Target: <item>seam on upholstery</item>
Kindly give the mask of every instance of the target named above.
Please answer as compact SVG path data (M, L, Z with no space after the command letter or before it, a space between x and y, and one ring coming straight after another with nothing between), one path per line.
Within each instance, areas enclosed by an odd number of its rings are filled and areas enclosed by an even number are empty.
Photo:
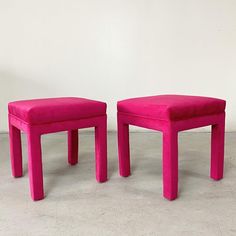
M130 116L143 118L148 119L156 120L163 121L169 121L166 119L162 119L154 118L147 116L136 115L136 114L122 112L118 111L117 113L126 115Z
M107 114L106 113L102 115L94 116L85 117L80 119L65 120L52 122L46 123L35 124L29 123L21 119L14 115L9 113L9 115L21 122L27 125L34 126L38 126L52 124L64 122L69 121L76 121L85 119L94 118L107 116Z
M10 113L8 113L8 115L21 122L27 125L29 125L31 124L27 122L14 115Z
M204 115L195 116L189 117L185 119L175 119L177 120L173 119L175 120L169 119L170 120L166 119L162 119L154 118L147 116L143 116L130 113L122 112L118 111L117 113L118 113L130 116L143 118L148 119L163 121L168 121L166 122L171 121L175 122L178 121L182 121L191 119L196 118L209 116L214 115L218 115L224 113L225 113L225 111L221 112L215 113Z

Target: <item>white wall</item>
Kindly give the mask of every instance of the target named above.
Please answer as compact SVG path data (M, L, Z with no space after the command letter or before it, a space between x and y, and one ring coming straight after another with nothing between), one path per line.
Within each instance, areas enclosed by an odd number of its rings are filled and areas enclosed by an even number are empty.
M114 130L116 126L116 101L128 97L169 93L203 95L220 97L227 99L227 131L236 130L236 0L83 0L0 0L0 131L7 131L7 103L12 100L42 97L65 96L79 96L102 100L108 102L109 127Z

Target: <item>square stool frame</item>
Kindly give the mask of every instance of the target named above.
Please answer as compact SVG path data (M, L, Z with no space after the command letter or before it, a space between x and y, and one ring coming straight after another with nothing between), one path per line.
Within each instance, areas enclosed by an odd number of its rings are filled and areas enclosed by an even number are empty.
M40 200L44 198L43 173L42 162L41 139L41 135L64 131L68 131L68 160L69 164L74 165L78 162L78 129L95 127L95 136L96 176L97 182L105 182L107 179L107 115L98 116L76 120L69 120L67 121L50 123L46 124L32 125L9 113L9 125L10 151L12 171L12 175L15 177L20 177L23 175L22 160L21 131L27 134L28 154L28 168L30 184L31 196L33 200Z
M210 115L175 121L154 119L147 117L143 117L128 113L118 112L117 114L118 138L119 171L121 176L126 177L131 174L130 165L129 129L129 125L132 125L163 132L163 156L162 161L163 183L163 196L169 200L173 200L177 198L178 194L178 132L211 125L212 126L211 135L211 158L210 177L215 180L219 180L223 178L224 160L224 146L225 124L225 112L217 114Z

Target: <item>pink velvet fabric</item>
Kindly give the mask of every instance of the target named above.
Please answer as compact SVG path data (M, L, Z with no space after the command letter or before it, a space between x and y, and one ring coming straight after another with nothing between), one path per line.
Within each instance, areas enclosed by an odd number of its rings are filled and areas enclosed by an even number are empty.
M24 101L13 102L9 104L9 124L10 150L12 173L14 177L21 177L23 174L21 141L21 131L25 132L27 136L28 150L28 168L29 174L31 195L33 200L40 200L44 198L43 170L41 144L41 136L45 134L63 131L68 131L68 160L69 164L74 165L78 163L78 155L79 149L78 144L78 129L95 127L95 148L96 178L98 182L103 182L107 181L107 126L106 103L80 98L51 98L49 99L39 99Z
M156 95L158 96L153 96L134 98L124 100L118 102L118 111L124 113L131 114L139 116L155 118L161 120L179 120L208 115L216 114L224 112L226 104L227 103L223 100L215 98L197 96L177 95Z
M58 122L70 120L74 120L83 118L87 118L106 114L106 103L83 98L69 97L65 97L63 98L51 98L27 100L17 101L9 103L8 107L9 111L9 114L13 115L28 123L33 124L40 124Z
M118 102L117 108L118 108L117 118L118 132L118 142L119 164L120 176L128 177L131 173L130 157L129 134L129 126L132 125L160 131L163 133L163 159L162 163L163 177L163 196L169 200L173 200L177 198L178 194L178 133L181 131L211 125L212 127L211 150L211 162L210 175L212 179L219 180L223 178L224 162L224 141L225 119L225 109L226 101L214 98L192 96L170 95L161 95L159 96L155 96L129 99Z

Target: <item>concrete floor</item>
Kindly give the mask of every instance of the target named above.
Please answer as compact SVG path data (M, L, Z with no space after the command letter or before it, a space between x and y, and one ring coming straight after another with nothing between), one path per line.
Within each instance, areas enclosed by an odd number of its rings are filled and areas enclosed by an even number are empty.
M31 201L28 183L26 148L24 140L24 177L16 179L11 177L8 146L8 136L4 134L0 135L0 235L77 235L81 236L104 235L150 235L165 236L172 235L176 236L203 235L210 236L227 235L236 235L236 133L227 133L226 138L225 165L225 178L221 181L215 182L209 178L210 133L181 133L179 141L179 167L180 171L179 190L179 199L170 202L162 198L161 143L161 133L131 133L132 176L124 178L118 176L116 133L109 133L109 181L103 184L96 183L94 173L94 136L90 133L83 133L80 137L80 164L72 167L67 164L66 135L62 134L43 136L43 148L44 180L46 195L44 200L36 202Z

